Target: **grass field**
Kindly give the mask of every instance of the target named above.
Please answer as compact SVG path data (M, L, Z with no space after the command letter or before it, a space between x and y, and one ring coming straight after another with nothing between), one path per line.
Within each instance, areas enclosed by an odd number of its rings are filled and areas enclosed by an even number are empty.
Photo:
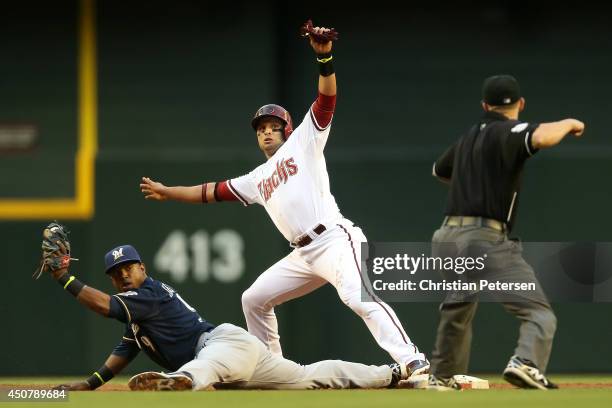
M511 389L497 376L482 376L489 380L493 388L489 390L468 390L460 392L441 392L401 389L385 390L261 391L169 392L158 393L148 392L109 391L111 385L116 389L125 386L128 378L120 377L112 381L106 392L71 392L68 401L59 406L74 406L92 408L146 407L213 408L227 407L258 408L286 407L293 408L309 407L324 408L386 407L429 406L443 406L449 408L508 407L518 408L529 407L556 407L563 406L579 408L612 406L612 375L553 376L551 378L562 386L561 390L546 392ZM39 386L78 380L70 378L0 378L0 386L5 390L8 384L18 386ZM59 407L57 402L47 403L40 402L35 404L27 403L28 406L42 407L46 406ZM23 407L25 403L14 403Z

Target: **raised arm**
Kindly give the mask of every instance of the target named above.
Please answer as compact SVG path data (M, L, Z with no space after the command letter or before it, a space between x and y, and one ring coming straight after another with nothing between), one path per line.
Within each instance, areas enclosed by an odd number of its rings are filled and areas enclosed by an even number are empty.
M313 36L309 36L310 44L317 56L317 61L319 64L320 70L318 90L320 94L328 96L335 96L337 91L336 84L336 77L332 66L333 57L331 53L332 49L332 41L328 41L325 43L316 42ZM315 27L313 31L320 33L329 32L330 29L322 27Z
M237 201L238 199L231 191L228 187L227 181L219 182L211 182L198 185L185 187L183 186L166 186L159 182L154 181L147 177L143 177L139 187L147 200L151 200L162 201L169 200L200 204L203 203L209 203L223 201Z
M569 133L579 138L584 132L585 126L583 122L573 119L566 119L557 122L545 123L540 124L533 133L531 143L534 148L539 149L552 147L560 143Z
M336 78L333 65L333 57L331 53L333 42L329 41L323 43L315 41L314 34L309 37L310 44L317 56L317 61L319 68L318 97L312 107L313 118L316 126L319 130L325 129L331 122L335 108L337 87L336 84ZM313 28L314 33L325 33L330 31L330 29L318 27Z
M71 246L68 237L68 232L63 225L53 222L48 225L43 231L42 252L41 264L38 270L34 272L33 278L38 279L42 273L47 272L62 286L64 290L73 295L79 302L95 312L104 316L109 316L111 308L111 297L107 294L96 289L85 285L67 271L71 260L75 260L71 256ZM123 337L122 341L107 359L102 367L92 374L87 380L58 386L56 389L79 390L90 390L96 388L112 378L126 366L138 352L138 346L132 343L134 339Z

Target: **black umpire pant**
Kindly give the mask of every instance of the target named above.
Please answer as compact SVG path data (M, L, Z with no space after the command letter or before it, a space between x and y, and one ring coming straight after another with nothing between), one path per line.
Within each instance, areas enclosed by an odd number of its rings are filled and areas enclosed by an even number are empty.
M544 373L550 356L556 325L556 318L548 301L531 267L522 257L522 246L519 242L508 239L506 234L490 228L475 226L452 227L443 226L434 233L432 241L432 255L443 257L475 256L486 251L487 256L485 269L480 276L471 277L475 280L481 278L490 281L536 283L536 291L523 300L514 296L510 299L499 299L505 310L517 317L521 322L518 343L514 354L522 358L532 361ZM477 294L468 295L461 293L449 292L440 306L440 319L434 351L432 352L431 371L434 375L447 378L457 374L467 374L472 336L472 323L478 305ZM457 274L452 278L457 280Z

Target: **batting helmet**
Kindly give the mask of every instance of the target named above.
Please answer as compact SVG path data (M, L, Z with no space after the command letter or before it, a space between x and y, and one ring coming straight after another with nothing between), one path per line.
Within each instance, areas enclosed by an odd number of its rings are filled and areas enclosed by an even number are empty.
M282 107L278 105L272 104L268 104L259 108L255 114L253 118L251 123L254 130L257 130L258 123L262 118L269 117L275 117L283 121L285 126L284 131L284 138L287 139L293 131L292 119L288 111Z

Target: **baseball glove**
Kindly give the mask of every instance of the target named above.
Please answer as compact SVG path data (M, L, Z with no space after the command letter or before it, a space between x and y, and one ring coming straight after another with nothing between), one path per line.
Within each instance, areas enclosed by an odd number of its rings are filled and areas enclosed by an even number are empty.
M78 260L70 257L70 243L68 239L68 232L64 226L56 222L51 222L43 231L43 238L41 246L42 252L42 257L39 266L32 276L34 279L38 279L44 272L53 272L68 267L71 260Z
M305 22L300 29L300 35L305 38L310 36L315 42L319 43L324 44L330 41L334 41L338 40L338 33L333 27L326 31L317 31L316 32L311 19Z

